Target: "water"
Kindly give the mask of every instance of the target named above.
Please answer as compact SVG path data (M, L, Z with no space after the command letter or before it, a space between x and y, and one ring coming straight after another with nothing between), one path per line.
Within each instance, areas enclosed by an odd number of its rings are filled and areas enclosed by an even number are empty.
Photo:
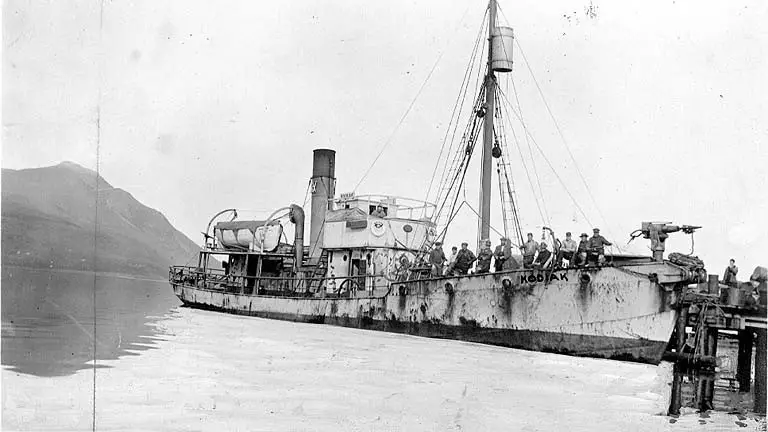
M180 303L170 291L167 282L91 273L52 271L5 267L2 272L2 364L18 372L39 376L58 376L71 374L83 368L93 368L85 363L93 359L95 346L97 359L110 360L151 348L156 330L149 324Z
M692 412L673 420L663 415L669 402L670 365L655 366L536 353L475 344L335 327L258 319L179 307L167 284L102 276L96 278L96 335L89 331L93 325L92 275L17 271L12 278L3 279L3 363L2 380L3 430L90 430L95 419L96 430L415 430L591 430L759 430L764 425L748 418L740 428L737 417L716 413L705 419ZM25 289L6 295L8 288L17 283ZM93 339L97 347L96 370L92 366Z

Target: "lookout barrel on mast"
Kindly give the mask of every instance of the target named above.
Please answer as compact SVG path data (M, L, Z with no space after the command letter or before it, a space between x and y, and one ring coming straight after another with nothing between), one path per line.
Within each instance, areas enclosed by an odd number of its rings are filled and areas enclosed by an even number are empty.
M495 27L491 34L491 47L492 52L491 67L494 72L506 73L512 71L513 61L512 55L513 51L513 29L509 27Z

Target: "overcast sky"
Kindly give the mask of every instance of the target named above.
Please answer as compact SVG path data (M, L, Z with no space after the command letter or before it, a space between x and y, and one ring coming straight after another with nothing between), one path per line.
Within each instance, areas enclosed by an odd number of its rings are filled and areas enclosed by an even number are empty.
M351 192L391 134L439 57L438 66L384 153L357 191L424 198L472 47L484 13L486 1L302 1L288 2L104 1L101 27L99 1L5 1L3 12L3 120L2 167L15 169L52 165L68 159L90 168L96 168L96 112L101 108L100 172L109 182L164 213L173 224L197 242L209 218L220 209L236 207L253 216L265 216L273 209L304 200L314 147L337 150L337 192ZM500 23L511 26L598 206L594 206L541 99L522 56L516 51L513 77L528 128L587 215L583 218L540 154L528 165L539 173L548 219L557 231L589 232L597 224L610 239L623 246L642 220L662 220L705 226L696 236L695 251L718 274L735 257L745 280L756 265L768 265L767 207L768 71L768 11L765 1L656 1L638 2L501 0ZM526 231L541 232L542 220L520 161L511 161ZM473 244L477 224L465 211L447 246L466 240ZM668 241L668 251L690 252L690 238L678 233ZM474 166L465 196L476 209L478 183ZM629 250L647 252L645 240ZM493 225L502 229L497 213Z

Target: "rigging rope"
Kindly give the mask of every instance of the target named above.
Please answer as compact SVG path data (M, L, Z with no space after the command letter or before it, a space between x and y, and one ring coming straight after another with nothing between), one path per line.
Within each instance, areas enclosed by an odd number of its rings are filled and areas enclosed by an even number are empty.
M532 167L536 180L539 190L539 194L541 195L543 212L547 224L551 226L551 220L548 213L546 206L545 195L541 186L540 179L538 174L534 157L534 153L531 147L530 140L527 134L524 134L530 155ZM513 78L509 77L512 84L513 91L517 105L518 111L520 115L521 122L524 122L521 109L516 89Z
M543 158L574 204L578 210L590 226L592 224L589 219L568 188L565 183L554 168L554 167L542 150L535 139L530 133L527 127L518 114L511 105L506 95L502 91L501 94L504 101L506 101L509 108L516 116L520 122L526 134L528 135Z
M562 131L550 107L538 82L519 42L518 38L514 38L515 42L521 54L529 72L541 97L547 111L554 124L556 129L579 176L582 181L595 208L606 227L610 231L615 235L608 222L597 203L591 190L588 185L584 176L581 171Z
M353 190L356 191L357 189L367 176L371 170L393 139L405 119L408 115L432 76L445 52L444 48L438 56L424 81L406 110L389 136L379 152L369 167L365 172ZM469 5L464 12L452 35L458 34L457 33L458 28L464 20L469 9ZM446 47L452 41L451 37L446 44Z
M456 121L448 151L449 153L453 148L453 144L455 141L455 136L459 122L461 107L467 95L473 67L472 66L475 60L483 31L485 27L485 15L484 15L469 61L466 68L456 101L453 108L448 126L447 126L439 154L435 162L435 166L428 187L424 200L427 201L433 185L438 168L448 140L448 136L451 132L451 127L454 123L454 118ZM445 175L445 167L444 168L441 177ZM447 156L445 166L447 166L448 162Z

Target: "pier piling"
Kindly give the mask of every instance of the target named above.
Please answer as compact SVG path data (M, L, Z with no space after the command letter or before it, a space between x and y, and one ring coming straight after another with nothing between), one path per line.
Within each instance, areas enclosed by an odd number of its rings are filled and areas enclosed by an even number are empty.
M680 360L675 361L673 369L672 395L668 412L669 415L679 415L682 402L682 384L684 373L682 365ZM680 359L686 340L686 327L688 319L688 306L682 306L679 311L676 330L677 340L675 345L677 358Z
M738 347L737 372L736 376L738 381L740 392L749 392L751 384L752 350L753 352L753 333L751 329L739 331Z
M766 414L766 360L766 352L767 346L766 341L767 331L764 327L756 330L757 336L757 341L755 360L754 402L754 412L761 414Z

